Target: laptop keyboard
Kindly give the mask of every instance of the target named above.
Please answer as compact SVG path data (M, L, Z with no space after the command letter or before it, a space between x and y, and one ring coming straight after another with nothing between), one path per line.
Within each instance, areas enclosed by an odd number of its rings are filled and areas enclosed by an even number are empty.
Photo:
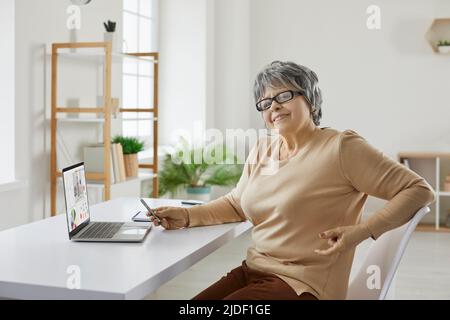
M80 239L111 239L119 230L124 224L124 223L101 222L94 222L90 224L88 228L84 233L79 236Z

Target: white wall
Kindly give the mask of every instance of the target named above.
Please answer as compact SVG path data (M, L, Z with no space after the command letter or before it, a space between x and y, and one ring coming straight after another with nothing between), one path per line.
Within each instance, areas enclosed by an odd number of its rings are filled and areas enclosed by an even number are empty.
M216 0L215 47L215 119L216 127L221 130L241 128L247 130L251 125L249 118L257 115L251 103L252 76L250 72L250 26L249 22L250 12L250 0Z
M214 102L213 127L221 131L224 137L227 129L242 129L242 133L252 128L250 118L255 116L251 101L251 95L252 81L250 73L250 26L249 22L250 10L250 0L216 0L214 14L214 52L213 56L214 64ZM212 188L212 198L216 198L229 192L232 187L216 187ZM247 153L252 141L237 141L238 145L235 151L242 150L247 142Z
M450 61L448 57L435 55L423 37L433 18L450 15L450 3L445 1L403 0L392 1L382 0L376 2L355 0L334 1L278 0L252 0L251 49L251 69L253 75L263 66L273 60L291 60L310 67L318 73L324 95L323 114L323 124L340 129L352 128L359 132L388 154L394 157L399 150L444 150L450 146L448 121L450 110L447 97L450 87L448 76ZM381 30L367 30L366 25L366 7L375 3L381 7Z
M3 155L0 159L0 183L11 182L15 179L14 150L14 94L15 90L14 81L14 54L15 50L14 15L14 0L2 0L0 3L0 25L2 44L2 48L0 51L0 107L1 114L0 121L0 136L3 137L2 146L2 151Z
M205 127L207 119L206 111L209 88L207 78L207 50L207 24L208 0L164 0L159 3L159 48L160 54L159 101L160 131L159 144L170 144L175 130L187 130L192 135L194 121L201 123L201 128Z
M249 0L165 0L160 3L159 45L160 49L160 108L161 122L160 144L169 143L173 131L181 128L192 132L192 122L201 121L208 127L213 127L222 130L233 128L249 128L249 101L251 94L251 85L249 57L249 16L250 4Z

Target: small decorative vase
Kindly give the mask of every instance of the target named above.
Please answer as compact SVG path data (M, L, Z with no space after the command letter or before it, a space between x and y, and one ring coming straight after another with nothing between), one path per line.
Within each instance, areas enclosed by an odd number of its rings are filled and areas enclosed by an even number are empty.
M187 187L186 190L188 199L206 201L204 202L209 202L210 200L211 192L211 188L212 187L209 186L205 187Z
M116 33L114 32L105 32L104 35L104 41L107 42L111 42L112 44L112 51L114 52L116 48Z
M445 53L443 54L450 53L450 46L439 46L438 49L439 53Z
M138 177L138 171L139 167L137 154L124 154L124 160L126 175L127 177L134 178Z

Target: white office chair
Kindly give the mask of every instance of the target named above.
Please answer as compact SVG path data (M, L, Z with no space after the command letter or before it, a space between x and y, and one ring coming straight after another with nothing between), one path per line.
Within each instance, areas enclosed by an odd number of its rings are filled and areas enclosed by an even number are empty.
M384 300L392 283L395 273L409 241L411 235L422 218L430 211L429 207L424 207L417 211L411 220L399 227L385 233L370 245L368 252L364 261L349 285L347 296L347 300ZM375 266L379 267L380 273L380 288L368 289L367 280L374 274L371 266Z

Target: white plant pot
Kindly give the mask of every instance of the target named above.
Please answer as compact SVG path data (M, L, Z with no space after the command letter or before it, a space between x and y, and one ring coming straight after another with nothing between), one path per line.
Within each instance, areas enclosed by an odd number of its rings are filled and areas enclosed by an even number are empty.
M112 44L112 51L115 51L117 46L116 33L117 32L105 32L104 35L104 41L107 42L111 42Z
M196 188L188 187L187 186L186 191L186 192L188 200L200 200L205 202L209 202L211 198L211 187Z
M450 46L439 46L438 49L439 53L450 53Z

